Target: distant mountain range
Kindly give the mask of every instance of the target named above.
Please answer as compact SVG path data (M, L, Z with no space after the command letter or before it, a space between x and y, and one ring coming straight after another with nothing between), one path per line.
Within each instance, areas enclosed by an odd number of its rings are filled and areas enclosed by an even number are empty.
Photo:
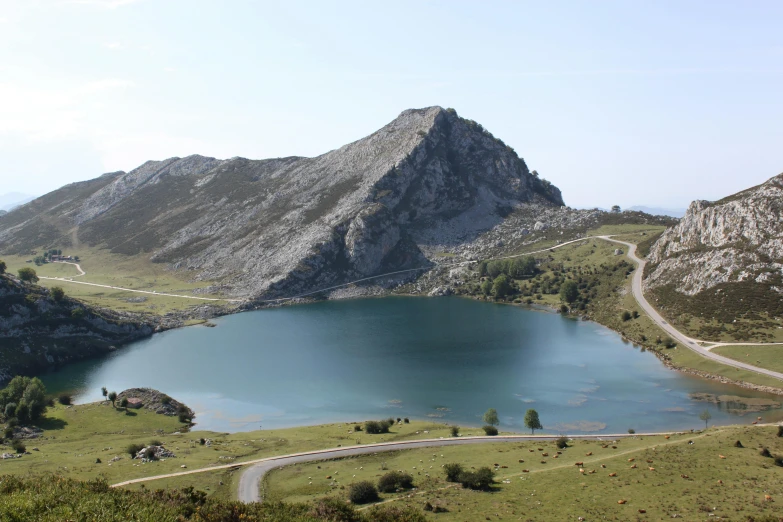
M0 211L9 211L18 206L33 200L37 196L16 192L12 192L0 195Z
M657 215L668 216L677 218L681 218L685 215L686 209L678 209L660 208L644 206L633 206L628 208L628 210L643 212L652 215Z

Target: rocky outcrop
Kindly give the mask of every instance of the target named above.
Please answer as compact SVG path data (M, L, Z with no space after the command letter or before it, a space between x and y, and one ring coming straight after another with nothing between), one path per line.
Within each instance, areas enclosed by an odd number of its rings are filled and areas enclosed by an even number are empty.
M8 275L0 275L0 347L0 381L21 373L27 374L46 368L106 353L118 345L151 335L153 331L153 323L138 315L133 316L91 307L66 296L58 301L53 298L50 291L37 285L21 282Z
M117 253L139 256L164 264L196 281L219 281L224 294L252 298L290 296L389 271L425 266L433 261L427 253L434 247L468 244L503 222L507 215L521 208L556 209L564 204L559 189L529 171L524 161L510 148L475 122L461 118L452 109L430 108L403 111L395 120L369 136L315 158L294 157L255 161L242 158L223 160L196 156L147 163L128 173L112 173L92 181L65 187L24 206L32 208L0 217L0 252L18 252L40 247L65 246L74 239L93 245L104 245Z
M119 403L124 398L131 399L133 398L141 400L142 407L156 413L171 416L179 415L185 413L187 418L192 419L196 414L184 404L157 390L149 388L131 388L118 394L116 403Z
M716 202L693 201L679 224L666 230L651 248L648 258L650 265L645 280L645 287L650 289L673 284L677 292L692 296L726 283L752 283L768 287L770 292L776 292L783 295L783 173L760 185Z

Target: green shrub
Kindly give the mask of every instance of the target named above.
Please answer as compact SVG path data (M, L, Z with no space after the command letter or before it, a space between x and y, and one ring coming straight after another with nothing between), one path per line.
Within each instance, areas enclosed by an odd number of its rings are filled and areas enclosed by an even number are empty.
M38 281L39 279L37 275L35 270L29 267L23 267L18 270L18 275L19 279L26 282L30 282L34 283Z
M494 436L498 435L498 429L494 426L488 425L486 425L482 428L487 436Z
M628 429L628 433L631 434L635 434L635 430L631 428L632 429Z
M562 436L557 439L556 439L555 443L558 449L564 449L568 447L568 440L566 437Z
M71 310L71 317L76 320L84 318L86 314L85 310L82 308L78 307Z
M460 427L455 425L450 427L450 433L452 437L459 437Z
M463 472L463 468L461 464L457 463L446 463L443 468L446 475L446 480L449 482L458 482L459 476Z
M65 393L63 393L58 396L58 402L62 405L70 405L72 402L72 398L69 394Z
M378 491L372 483L368 481L361 481L351 485L349 491L349 498L352 504L364 504L374 502L379 500Z
M59 287L52 287L50 290L52 298L57 302L61 302L65 295L63 288Z
M779 425L777 428L777 436L779 437L783 437L783 425Z
M630 312L628 311L623 311L621 315L621 320L624 322L629 321L632 317Z
M26 448L23 442L19 439L14 439L11 445L13 449L16 453L21 454L25 452Z
M759 452L759 454L763 457L771 458L773 456L772 455L768 448L764 447Z
M462 471L458 478L458 482L465 488L476 490L488 490L494 483L494 473L489 467L482 467L475 471Z
M15 417L16 413L17 404L13 402L11 402L6 404L4 411L4 416L7 420L8 419Z
M138 452L142 450L144 446L140 444L131 444L126 448L126 452L132 457L130 458L135 458Z
M388 423L388 420L381 421L366 421L364 427L364 431L369 434L376 434L387 433L389 432L389 428L392 424Z
M783 467L783 456L776 456L774 459L774 464L777 466Z
M391 471L381 476L378 482L378 491L385 493L392 493L400 489L409 489L413 487L413 477L409 474L397 471Z
M411 421L408 420L410 419L406 417L406 418L403 419L403 421L406 425L407 424Z

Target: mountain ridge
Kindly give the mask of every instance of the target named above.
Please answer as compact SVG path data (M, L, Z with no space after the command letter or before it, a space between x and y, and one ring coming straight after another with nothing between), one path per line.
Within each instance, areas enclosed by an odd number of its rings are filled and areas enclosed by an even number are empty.
M50 193L0 218L0 252L22 252L55 244L67 247L74 238L89 245L105 247L117 253L147 256L151 262L167 263L173 270L187 271L193 279L213 282L230 295L254 298L276 296L375 274L381 271L428 263L420 247L436 243L459 244L493 227L515 208L528 205L550 208L564 205L558 188L532 174L521 157L475 122L459 117L454 110L437 107L404 110L395 120L366 137L314 158L289 157L260 160L237 158L222 160L197 155L147 162L132 171L112 173Z

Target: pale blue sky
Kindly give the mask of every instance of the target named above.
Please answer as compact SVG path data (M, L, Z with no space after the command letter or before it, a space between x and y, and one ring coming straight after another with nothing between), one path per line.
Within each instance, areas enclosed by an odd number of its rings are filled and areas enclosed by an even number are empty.
M408 108L441 104L479 122L511 146L535 169L562 189L567 204L578 207L643 204L667 207L685 206L694 198L717 199L783 172L783 2L654 1L472 2L443 1L347 2L148 0L0 0L0 192L44 193L69 182L91 178L108 171L132 169L146 160L193 154L258 158L321 154L374 131Z

